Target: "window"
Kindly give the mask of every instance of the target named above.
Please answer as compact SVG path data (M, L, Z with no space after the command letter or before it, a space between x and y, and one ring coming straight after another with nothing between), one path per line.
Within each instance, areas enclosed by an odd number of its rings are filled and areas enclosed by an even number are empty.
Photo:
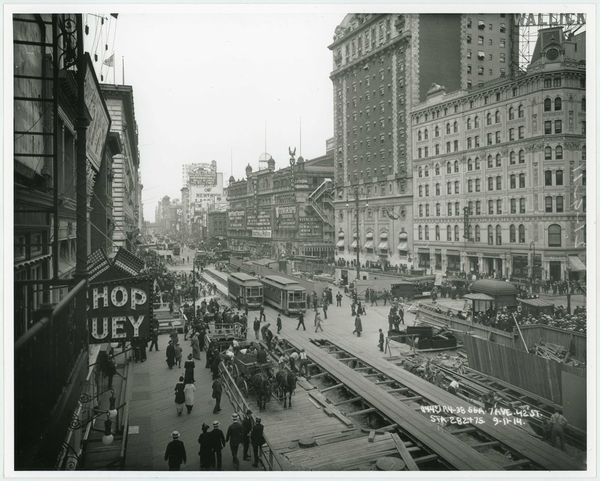
M582 98L581 103L581 111L585 112L586 110L586 98L584 98L586 97Z
M472 37L469 33L466 37L467 39L467 44L471 44L472 42Z
M480 164L479 157L476 157L475 159L475 163L474 168L475 170L479 170L480 168Z
M436 183L435 187L436 195L439 196L440 194L440 184L438 183Z
M553 202L551 196L547 196L546 198L545 196L545 212L548 213L552 213Z
M555 152L555 159L558 160L562 160L563 158L563 149L560 145L556 147ZM585 146L584 147L585 149Z
M510 141L514 141L515 139L515 130L514 128L510 128L509 131L509 139Z
M451 142L447 141L449 142L446 142L446 153L450 153L451 151Z
M516 163L516 155L514 151L511 151L509 155L509 164L511 165L515 165Z
M439 144L436 144L435 147L435 155L439 155L440 153L440 148Z
M458 127L458 123L456 120L453 125L453 131L454 133L458 133L459 129Z
M518 129L518 137L519 139L523 139L525 138L524 133L524 126L519 126ZM561 121L556 121L559 122Z
M557 196L556 199L556 212L558 213L562 213L564 210L563 201L563 197L561 196Z
M520 226L519 224L519 243L525 243L525 226L521 224Z
M553 86L556 87L560 87L561 85L561 77L558 76L553 78Z
M435 167L435 175L440 175L440 169L439 164L436 164Z
M544 101L544 111L547 112L552 110L552 102L550 98L546 98Z
M552 186L552 171L548 170L546 170L544 174L545 178L545 186Z
M516 243L516 228L514 224L511 224L509 227L509 243Z
M552 84L552 79L550 77L546 77L545 79L544 77L544 88L551 88Z
M516 199L512 198L514 199L510 199L510 213L512 214L516 214Z
M479 119L477 115L474 119L474 127L477 128L479 127Z
M471 119L469 117L467 120L467 130L470 130L472 127Z
M429 217L430 213L430 208L429 204L426 204L425 207L425 216L428 217Z
M476 148L480 147L480 144L479 137L477 134L474 138L475 146Z
M518 116L519 118L523 118L524 116L524 108L522 104L518 106Z
M440 240L440 229L439 225L436 225L435 228L435 240L438 241Z
M525 163L525 152L522 148L519 152L519 162L520 164Z
M459 181L455 181L454 185L455 193L455 194L459 194Z
M561 227L557 224L553 224L548 227L548 247L561 247Z
M509 109L509 120L513 120L514 118L514 109L515 108L511 107Z
M495 123L500 123L500 113L501 112L497 111L495 113Z
M488 191L492 191L493 189L493 177L488 177Z
M453 145L453 150L454 152L458 151L458 140L454 140Z
M436 125L435 128L435 137L439 137L440 135L439 126Z
M478 66L478 75L484 75L484 67L482 66Z
M451 194L451 190L452 182L447 182L447 194Z
M524 188L526 187L525 180L525 173L520 173L519 176L519 188Z
M502 214L502 200L498 199L496 202L496 213L498 214Z
M450 134L451 132L451 128L450 123L447 123L446 126L446 134Z
M491 132L486 134L488 135L486 136L487 140L487 144L488 146L493 145L493 136Z
M493 168L494 166L493 157L490 155L488 155L487 160L487 164L488 168Z
M424 171L424 176L427 177L429 176L429 173L428 166L425 166ZM428 186L426 186L426 190L428 190ZM426 195L428 195L427 193Z
M586 152L586 145L584 145L583 144L581 153L582 157L582 160L586 160L587 155ZM562 147L561 149L561 159L562 157Z
M450 162L447 162L447 172L448 174L452 173L452 166Z
M459 172L459 163L460 162L456 161L454 163L454 172L457 173Z
M418 239L421 240L422 240L422 226L418 226Z
M476 192L480 192L481 188L481 179L477 178L475 181L475 190Z
M429 184L425 185L425 196L429 196L429 185L427 185ZM382 195L384 195L384 192L382 192Z
M473 163L471 158L469 158L467 162L468 171L472 171L473 169Z
M493 238L494 240L493 233L493 226L489 225L488 228L488 243L489 245L493 245Z
M556 97L554 104L554 109L555 111L559 111L562 110L562 101L561 97Z
M466 55L467 59L471 59L472 58L472 54L470 49L468 49Z
M447 227L447 241L451 241L452 239L452 234L451 227L449 224Z
M562 132L562 120L555 120L555 134L563 133Z
M437 203L436 206L436 216L440 216L441 214L441 207L439 203Z
M481 201L476 201L476 208L475 215L481 215Z
M551 134L552 132L552 122L550 121L545 121L544 124L544 133L547 134Z
M506 40L504 38L500 38L499 43L500 43L500 47L503 48L506 46Z
M515 189L516 187L516 176L515 174L511 174L509 183L510 189Z
M501 159L501 155L498 153L496 156L496 167L501 167L502 164Z
M418 212L419 210L419 217L423 217L423 205L419 205Z
M552 149L550 146L546 146L544 150L545 156L544 155L545 160L552 160Z
M455 204L455 215L460 215L460 204L461 203L457 202Z
M506 31L506 25L503 23L501 23L500 26L500 31L501 33L505 33Z
M481 226L477 225L475 227L475 240L476 242L480 242L480 227Z
M467 139L467 149L471 149L472 147L472 139L473 138L469 137Z
M460 240L459 227L458 225L455 225L454 230L454 239L455 241L459 241Z
M526 199L524 198L522 198L519 200L520 204L520 213L526 213Z
M452 203L448 203L447 206L447 214L448 216L452 216Z
M563 171L561 170L557 170L555 176L555 185L563 185Z
M486 125L491 125L492 123L492 114L490 113L489 112L486 116Z
M492 200L488 200L488 214L490 214L490 215L494 213L494 201Z
M467 65L467 74L471 74L472 72L472 67L471 65Z
M502 226L498 225L496 227L496 244L501 246L502 242L501 227Z
M495 142L496 144L501 143L501 132L499 131L498 130L495 134Z
M482 36L478 36L478 45L484 45L484 37Z
M519 92L518 87L513 87L512 92L512 96L515 97L517 96Z
M421 179L422 175L422 167L419 167L418 170L418 177L420 177Z
M473 192L473 181L474 180L470 179L468 181L468 191L469 193Z
M474 211L473 213L473 203L474 202L470 201L468 203L468 211L469 215L473 215Z

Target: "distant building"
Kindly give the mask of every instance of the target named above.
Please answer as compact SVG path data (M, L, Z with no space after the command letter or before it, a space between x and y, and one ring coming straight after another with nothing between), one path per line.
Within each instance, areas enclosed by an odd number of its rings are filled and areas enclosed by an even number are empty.
M216 245L222 241L226 241L227 237L227 211L209 211L207 217L208 219L207 234L209 241Z
M217 162L213 160L209 163L192 163L183 165L182 188L187 190L182 192L183 214L184 219L183 230L201 237L207 228L207 215L210 205L213 208L225 207L226 203L224 192L223 179L223 174L217 171Z
M238 252L282 258L293 256L306 256L326 258L333 258L334 250L332 191L333 163L333 152L328 152L324 155L311 160L305 160L301 155L297 160L292 156L287 167L276 171L274 158L268 153L262 154L259 160L259 166L264 167L255 172L249 164L246 168L246 179L237 181L231 176L226 190L228 203L227 236L229 250Z
M157 232L166 235L180 231L182 229L183 207L178 198L171 200L170 196L164 196L159 202L156 211L155 223Z

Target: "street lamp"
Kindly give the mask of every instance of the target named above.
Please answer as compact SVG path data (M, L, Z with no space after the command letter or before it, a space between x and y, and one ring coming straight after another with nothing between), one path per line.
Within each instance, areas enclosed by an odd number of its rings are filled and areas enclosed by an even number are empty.
M530 244L531 258L531 289L532 295L534 291L535 273L535 242L531 240Z
M357 282L360 278L360 243L359 245L360 238L359 231L360 233L359 224L359 193L358 188L354 188L354 195L356 214L356 243L357 241L356 248L356 274ZM368 208L368 201L366 201L365 207ZM349 203L346 203L346 207L349 208Z

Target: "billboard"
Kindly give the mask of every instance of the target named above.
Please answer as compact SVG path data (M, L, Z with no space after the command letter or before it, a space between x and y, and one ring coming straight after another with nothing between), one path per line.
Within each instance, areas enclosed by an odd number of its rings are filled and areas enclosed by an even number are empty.
M255 238L271 238L272 236L272 231L267 229L263 230L259 230L253 229L252 232L252 237Z
M152 307L152 280L148 277L135 277L133 278L101 282L90 284L88 296L88 328L90 344L127 341L137 338L149 339L150 335L150 326L153 312Z
M100 87L96 77L95 72L90 55L86 52L86 69L84 85L84 90L85 104L91 119L87 130L86 143L86 151L96 170L99 171L101 166L102 154L111 122L109 113L103 97L100 91Z

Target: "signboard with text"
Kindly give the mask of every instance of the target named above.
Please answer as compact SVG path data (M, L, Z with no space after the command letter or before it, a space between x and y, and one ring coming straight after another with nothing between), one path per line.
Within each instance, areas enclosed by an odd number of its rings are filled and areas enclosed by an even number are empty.
M86 144L86 150L88 156L98 172L100 170L102 155L109 129L111 121L109 113L103 97L100 92L100 88L90 56L86 52L86 66L84 94L85 102L88 112L91 118L90 123L87 129Z
M146 339L150 338L150 326L153 314L152 279L148 277L134 277L132 278L101 282L90 284L88 295L88 318L89 344L128 341L139 338Z
M235 211L228 211L228 227L232 229L241 229L245 228L246 211L242 210Z
M252 232L252 237L255 238L271 238L272 236L272 231L270 230L259 230L253 229Z

